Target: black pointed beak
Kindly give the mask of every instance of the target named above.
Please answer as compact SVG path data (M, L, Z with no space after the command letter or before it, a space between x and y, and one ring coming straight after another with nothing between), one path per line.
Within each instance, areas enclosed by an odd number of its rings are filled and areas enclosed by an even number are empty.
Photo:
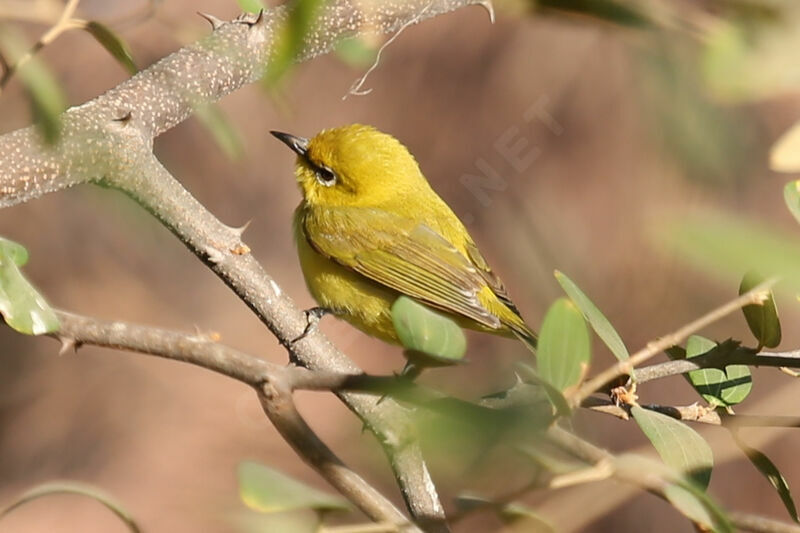
M285 144L296 153L301 156L305 156L307 152L309 143L308 139L277 131L270 131L271 134Z

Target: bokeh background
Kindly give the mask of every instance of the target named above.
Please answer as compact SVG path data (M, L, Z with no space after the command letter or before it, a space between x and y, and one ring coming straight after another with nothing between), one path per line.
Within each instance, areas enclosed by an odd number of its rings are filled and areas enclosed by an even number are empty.
M244 242L300 307L312 307L295 257L290 221L300 197L292 176L293 156L267 132L274 129L306 136L327 127L362 121L394 134L409 147L436 190L463 219L534 329L560 290L551 273L558 268L575 280L612 321L632 351L736 295L737 283L699 269L659 237L670 220L720 210L795 237L799 232L781 197L786 178L768 171L769 146L800 116L800 101L782 86L730 96L724 85L738 74L716 71L704 51L712 18L728 12L687 12L664 33L594 17L525 9L524 5L501 4L493 26L481 7L467 8L408 29L388 49L366 83L369 95L342 97L368 66L331 55L300 65L273 94L254 84L234 93L219 104L242 140L242 157L232 160L197 119L188 120L156 140L156 153L185 186L224 222L235 227L251 221ZM60 356L54 340L24 337L0 327L0 504L40 481L69 478L98 484L119 499L148 531L241 531L235 520L244 509L237 496L236 465L243 459L259 460L322 489L325 484L297 458L263 416L254 394L242 385L200 369L155 358L88 347ZM179 329L219 332L223 342L278 363L286 360L285 352L237 298L169 233L126 198L112 191L83 186L0 211L0 234L27 246L32 258L24 271L54 306L90 315ZM562 531L692 531L691 526L665 503L612 482L525 499ZM134 1L83 0L80 15L114 23L143 67L210 31L196 10L231 19L239 12L234 0L163 0L153 15L133 20L125 15L140 8ZM300 394L300 410L334 450L396 501L400 500L380 451L355 418L328 394ZM73 31L40 53L63 85L71 105L79 104L122 82L128 75L86 34ZM779 499L721 428L700 427L717 455L710 491L728 508L787 518ZM514 363L527 355L516 342L470 333L469 365L428 372L424 381L471 398L512 384ZM1 522L5 532L124 531L116 518L91 500L58 495L21 507ZM403 366L400 350L369 338L333 318L325 318L320 327L367 372L389 373ZM758 414L797 414L798 384L775 370L755 369L753 393L738 412ZM574 423L581 433L610 449L652 452L636 426L604 415L581 413ZM793 460L798 430L758 429L742 433L778 464L791 485L800 483L800 466ZM27 100L14 80L0 97L0 131L7 132L31 123ZM688 384L679 377L645 385L639 392L645 402L683 405L697 399ZM470 473L440 450L431 468L446 498L471 483ZM797 303L789 292L779 299L786 350L800 345ZM711 338L750 338L744 319L736 313L703 332ZM491 517L477 516L457 525L459 531L489 531L502 527ZM500 457L476 478L511 479ZM593 370L609 365L614 358L595 341ZM44 29L41 25L15 23L33 42ZM776 34L793 31L792 21L764 22ZM505 156L503 147L518 146L520 159Z

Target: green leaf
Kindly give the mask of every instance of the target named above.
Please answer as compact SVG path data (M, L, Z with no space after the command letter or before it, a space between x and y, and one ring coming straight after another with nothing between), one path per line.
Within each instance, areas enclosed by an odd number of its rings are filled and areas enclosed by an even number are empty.
M642 479L660 478L664 486L656 489L661 491L674 507L688 518L700 526L703 531L713 531L717 533L726 533L735 531L728 516L709 495L690 478L668 465L634 454L622 454L616 458L617 468L640 473Z
M800 292L800 240L794 235L754 220L719 212L715 213L706 212L702 215L685 214L661 227L654 235L657 247L672 257L676 256L719 279L726 284L739 283L742 273L754 268L778 277L792 290Z
M714 530L714 519L711 513L702 500L681 485L671 484L665 487L664 491L664 495L671 504L679 511L693 522L708 531Z
M566 293L582 312L584 317L589 323L597 334L619 361L626 360L629 358L629 353L624 343L619 335L608 320L587 296L577 286L573 281L560 271L555 271L555 277Z
M135 74L138 70L127 45L119 36L106 26L96 21L89 21L82 28L94 37L97 42L102 46L131 74Z
M393 325L404 347L410 350L424 354L432 358L439 363L452 363L460 361L466 352L466 339L461 328L451 319L406 296L400 296L394 303L391 309Z
M514 531L524 531L527 533L555 533L557 529L540 514L533 509L516 501L503 506L498 509L498 514L501 519L505 523L512 526Z
M306 510L291 512L266 514L252 511L248 509L241 509L237 511L227 514L226 517L233 527L233 531L237 533L256 533L279 532L302 533L320 533L321 520L317 512Z
M371 64L375 59L377 52L376 47L362 37L355 37L342 40L337 45L335 51L337 57L345 63L353 67L362 68Z
M265 9L264 3L260 0L237 0L237 3L242 11L249 13L258 13L261 9Z
M637 406L632 406L631 412L639 427L648 438L656 449L664 462L669 466L687 475L702 488L706 488L709 482L713 465L713 456L710 447L701 436L685 424L666 415Z
M40 484L21 494L14 502L0 511L0 519L17 507L36 499L55 494L74 494L88 497L97 501L106 507L122 520L122 521L132 533L139 533L141 530L129 513L112 497L97 487L82 483L71 481L57 481Z
M61 131L61 114L66 108L66 98L58 82L40 58L33 56L22 64L15 73L29 98L37 129L41 135L44 142L48 144L54 144L59 138ZM16 29L5 25L0 28L0 50L9 64L14 64L27 53L29 47L22 35Z
M731 406L741 402L748 396L752 388L752 379L750 369L745 365L728 365L724 372L716 368L708 368L692 371L687 374L687 379L712 407ZM690 358L702 355L718 348L718 344L706 338L694 335L687 340L686 357Z
M731 434L739 448L743 451L752 463L769 482L777 492L791 518L798 523L798 516L788 483L784 477L772 461L764 454L758 450L750 447L740 439L740 438L734 429Z
M789 210L796 220L800 223L800 180L787 183L784 189L784 200Z
M562 391L543 379L533 367L520 362L514 365L518 377L524 382L540 387L546 394L550 402L555 408L557 413L562 416L568 416L572 413L570 406L563 394Z
M652 26L653 22L647 14L631 3L617 0L537 0L534 4L537 10L547 13L551 12L563 14L594 18L601 22L609 22L624 27L645 29Z
M777 172L794 173L800 171L800 122L797 122L778 139L773 145L770 152L770 168Z
M58 331L59 323L53 311L44 299L20 272L19 267L27 262L28 256L27 251L20 245L11 241L0 238L0 314L11 328L21 333L31 335L39 335Z
M538 344L538 375L545 381L561 391L577 384L579 380L585 373L590 361L590 339L585 320L576 305L566 298L560 298L550 307L542 323Z
M800 32L798 28L800 11L792 9L794 2L767 2L761 1L756 3L762 11L761 21L754 13L731 17L727 21L718 16L704 33L703 44L705 48L702 58L707 87L713 95L730 103L758 101L794 91L800 82L800 74L797 69L792 67L793 52L800 44ZM768 15L770 9L775 12Z
M219 106L215 104L208 104L195 106L195 114L201 123L211 134L215 142L227 157L233 160L237 160L241 158L244 153L244 146L236 126L232 124Z
M755 304L747 305L742 309L749 327L759 343L759 349L765 346L771 348L778 346L781 341L781 327L774 298L772 291L768 291L768 298L761 305ZM743 277L739 289L740 296L768 280L755 271L751 270Z
M311 509L320 511L337 510L351 510L348 502L342 498L317 490L273 469L251 461L244 461L238 465L238 480L240 497L247 507L256 511L267 513L271 513L305 509Z
M9 258L16 266L21 267L25 265L29 258L28 252L22 245L7 239L0 237L0 258L5 257Z
M326 0L292 0L286 4L288 15L284 22L276 31L271 55L268 63L264 80L268 87L275 87L287 74L306 46L306 37L311 31Z

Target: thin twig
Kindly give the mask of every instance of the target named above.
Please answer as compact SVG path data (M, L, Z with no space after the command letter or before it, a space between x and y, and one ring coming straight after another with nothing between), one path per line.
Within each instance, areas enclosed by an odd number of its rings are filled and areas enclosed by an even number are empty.
M800 417L796 416L729 414L704 405L696 404L685 406L672 406L649 404L640 404L643 408L658 412L679 420L731 428L752 427L767 427L800 428ZM592 411L610 415L625 420L630 418L629 412L624 408L607 399L595 397L588 397L581 406Z
M368 516L377 522L390 522L403 531L421 531L411 522L378 491L342 462L318 437L299 414L292 398L291 389L279 381L271 381L264 384L258 395L264 411L281 435L300 457L336 488L338 492L354 503Z
M342 100L346 100L348 96L365 96L372 92L372 88L364 90L361 89L371 73L379 66L382 54L386 48L392 44L407 28L419 22L425 13L431 7L430 3L421 10L417 16L409 20L404 24L380 47L372 64L364 74L353 83L345 95L343 95Z
M721 352L713 351L695 357L675 360L644 367L634 370L633 374L637 383L643 383L657 379L678 375L705 368L714 368L723 369L727 366L737 364L759 367L800 368L800 350L781 352L762 352L756 353L746 348L739 348L730 352Z
M0 94L5 87L12 76L16 72L29 61L38 52L43 48L54 41L59 36L66 31L80 27L86 22L74 20L73 16L78 6L80 0L69 0L56 23L41 36L31 49L17 59L14 64L5 69L0 79Z
M778 280L770 279L735 299L724 304L673 332L650 343L646 347L632 355L629 359L619 362L605 370L586 382L573 393L568 399L574 406L580 405L584 399L621 375L633 373L634 368L667 348L678 344L691 335L733 312L748 305L762 305L767 296L767 290Z
M765 517L737 512L731 512L730 517L731 521L738 531L748 531L758 533L800 533L800 525L782 522Z
M126 192L156 216L248 305L284 346L290 350L291 359L315 371L355 374L361 372L346 355L336 349L317 328L295 342L306 329L307 319L251 254L238 252L247 248L241 240L241 232L221 223L178 182L145 147L137 153L127 141L125 164L135 163L129 168L112 169L108 182ZM373 395L345 392L337 392L338 396L361 418L367 428L374 433L385 450L413 520L428 532L449 532L443 509L406 411L390 399L383 401Z
M302 376L309 370L280 366L222 345L203 335L192 335L179 332L115 321L104 321L57 310L61 330L53 337L76 345L87 344L136 352L190 363L230 377L256 388L263 409L276 428L303 460L368 516L378 522L391 522L404 531L419 531L394 505L341 461L319 438L300 415L294 405L291 382L295 379L308 379Z
M106 321L61 311L56 311L60 326L60 331L52 336L63 342L67 341L76 346L85 344L136 352L190 363L230 377L254 387L259 387L264 381L272 379L283 380L284 367L241 352L215 342L210 338L201 334L189 334L117 321Z

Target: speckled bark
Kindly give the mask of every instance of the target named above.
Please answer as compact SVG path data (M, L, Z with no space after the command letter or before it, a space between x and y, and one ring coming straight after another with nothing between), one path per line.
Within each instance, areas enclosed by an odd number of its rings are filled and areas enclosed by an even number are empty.
M146 138L151 139L185 120L198 104L216 101L240 87L261 77L270 54L273 29L286 18L286 9L279 7L266 12L260 19L255 15L244 16L234 21L221 23L209 36L166 57L104 94L82 105L69 109L64 116L63 143L56 149L43 147L34 128L30 127L0 136L0 208L22 202L72 185L97 179L105 173L103 166L93 164L108 158L110 152L117 156L119 147L106 143L109 126L116 120L126 119ZM298 60L303 61L329 52L341 39L359 34L391 32L412 21L420 21L471 4L483 4L474 0L405 0L401 1L339 0L329 4L308 36L306 46Z
M152 139L187 118L198 104L215 101L261 76L270 53L273 30L286 16L285 8L276 8L260 16L248 15L231 22L216 23L211 35L170 55L105 94L65 112L62 140L56 147L43 147L36 131L31 127L0 136L0 209L83 182L103 181L127 193L158 218L223 280L253 310L285 346L305 329L306 317L246 250L239 232L222 224L186 191L152 155ZM373 395L340 392L339 396L364 422L384 446L407 505L415 521L426 531L449 531L441 504L403 408L389 399L379 403ZM359 34L392 32L409 23L416 22L471 4L486 4L475 0L338 0L327 5L298 60L306 60L330 51L340 39ZM358 372L354 364L317 331L292 346L292 356L308 368L344 372Z

